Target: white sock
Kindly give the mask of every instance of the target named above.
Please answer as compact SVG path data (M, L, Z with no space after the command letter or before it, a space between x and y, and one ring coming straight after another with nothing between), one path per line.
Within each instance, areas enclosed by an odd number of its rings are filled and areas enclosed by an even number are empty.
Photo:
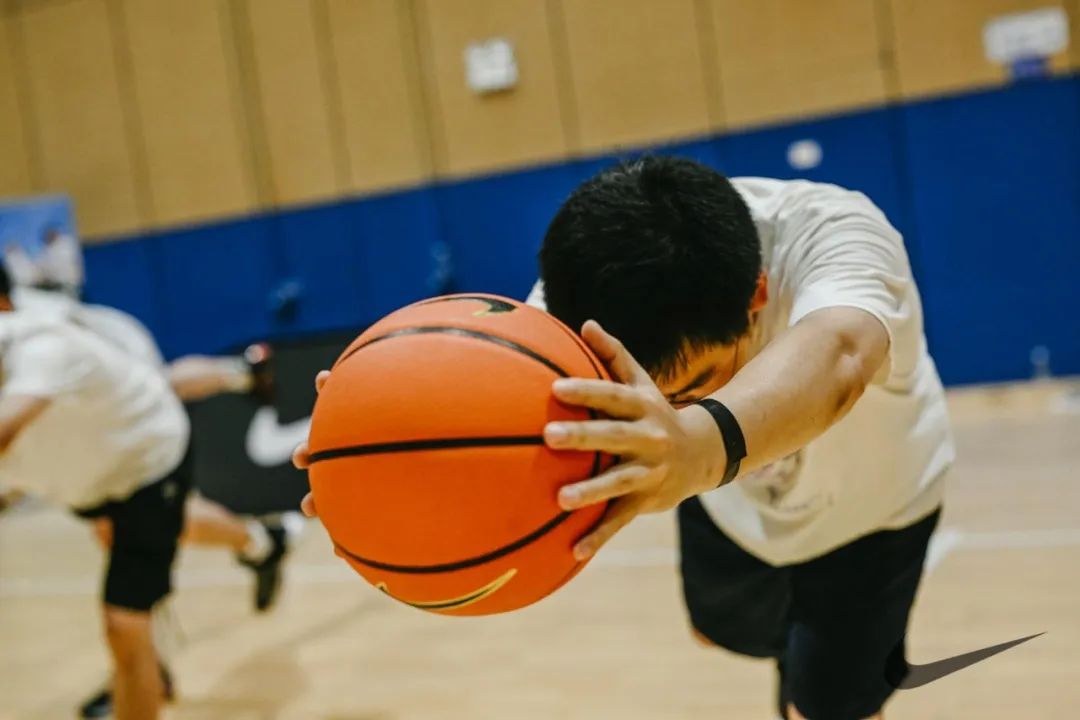
M265 559L273 549L273 542L266 527L256 520L246 520L248 539L240 554L245 559L257 563Z
M302 535L306 526L307 522L304 516L300 512L292 511L282 513L280 522L282 527L285 531L288 545L292 546Z

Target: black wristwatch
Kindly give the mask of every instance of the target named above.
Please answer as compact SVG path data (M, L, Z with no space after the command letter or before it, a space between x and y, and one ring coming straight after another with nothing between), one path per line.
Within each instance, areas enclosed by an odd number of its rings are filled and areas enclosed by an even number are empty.
M716 423L720 431L726 451L727 462L723 478L717 487L723 486L735 478L739 471L742 459L746 457L746 448L744 436L736 418L727 407L718 401L709 398L705 398L695 403L708 411Z

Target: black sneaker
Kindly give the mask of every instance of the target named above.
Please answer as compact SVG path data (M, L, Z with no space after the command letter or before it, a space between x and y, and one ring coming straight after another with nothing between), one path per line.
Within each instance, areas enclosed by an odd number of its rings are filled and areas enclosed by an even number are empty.
M113 711L112 694L112 688L107 683L102 689L83 703L79 709L79 717L89 719L110 717ZM159 664L164 691L164 697L167 702L171 702L174 698L174 689L171 674L165 666Z
M284 527L271 525L263 522L272 543L271 551L261 561L255 562L238 555L238 561L243 565L251 569L255 575L255 586L254 603L257 611L264 612L271 608L275 602L281 585L282 563L288 552L288 534Z

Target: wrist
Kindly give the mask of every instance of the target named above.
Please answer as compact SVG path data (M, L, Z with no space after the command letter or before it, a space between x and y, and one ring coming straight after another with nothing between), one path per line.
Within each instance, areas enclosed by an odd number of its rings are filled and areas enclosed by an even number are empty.
M251 391L254 385L254 376L249 365L241 358L223 358L222 364L224 384L227 391L235 393L245 393Z
M728 463L728 457L723 437L713 416L706 408L695 404L684 408L679 411L680 418L690 442L691 452L698 460L699 471L691 481L694 487L694 495L714 489L723 482Z

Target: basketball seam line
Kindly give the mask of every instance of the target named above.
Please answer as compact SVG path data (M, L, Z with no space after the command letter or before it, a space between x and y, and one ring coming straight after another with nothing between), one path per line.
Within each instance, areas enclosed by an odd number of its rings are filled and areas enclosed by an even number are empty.
M433 565L398 565L376 561L356 555L338 543L334 546L351 559L370 568L406 574L428 574L457 571L484 564L508 555L530 544L557 527L571 515L571 511L563 511L536 530L509 544L483 555L455 562Z
M465 336L503 346L539 362L550 369L561 377L570 376L565 370L534 350L525 346L510 340L472 329L453 326L419 326L398 329L372 339L354 348L338 360L334 367L341 365L360 350L379 342L402 336L430 334L444 334Z
M318 451L310 454L309 459L310 463L345 457L398 453L422 450L441 450L486 447L503 447L544 445L544 438L538 434L517 436L466 437L454 438L439 438L354 445Z

